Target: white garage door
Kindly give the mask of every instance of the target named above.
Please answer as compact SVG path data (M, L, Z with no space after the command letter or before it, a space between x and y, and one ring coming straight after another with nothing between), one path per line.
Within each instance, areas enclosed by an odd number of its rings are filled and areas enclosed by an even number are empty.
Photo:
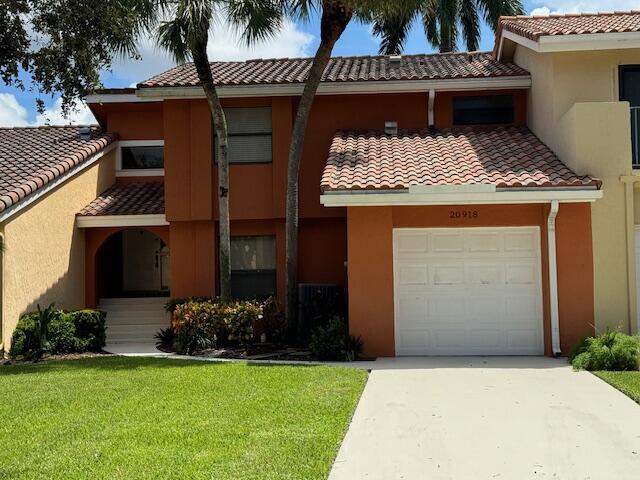
M542 295L539 228L535 227L508 228L398 229L394 229L394 278L396 355L537 355L543 353Z

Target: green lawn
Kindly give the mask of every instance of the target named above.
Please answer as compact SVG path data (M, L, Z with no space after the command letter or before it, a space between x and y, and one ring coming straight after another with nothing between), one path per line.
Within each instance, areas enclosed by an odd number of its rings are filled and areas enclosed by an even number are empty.
M206 363L181 360L103 357L21 366L0 366L0 478L97 479L177 478L182 479L321 479L327 476L366 380L366 371L341 368L293 366L255 366L233 363Z
M595 375L613 386L640 404L640 372L636 371L627 371L617 372L602 371L598 372L594 372Z

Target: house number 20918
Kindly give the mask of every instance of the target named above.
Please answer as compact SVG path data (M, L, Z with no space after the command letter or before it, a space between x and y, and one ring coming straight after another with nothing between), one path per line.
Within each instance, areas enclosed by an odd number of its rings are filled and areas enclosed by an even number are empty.
M474 219L479 218L479 212L476 210L450 210L449 213L449 219Z

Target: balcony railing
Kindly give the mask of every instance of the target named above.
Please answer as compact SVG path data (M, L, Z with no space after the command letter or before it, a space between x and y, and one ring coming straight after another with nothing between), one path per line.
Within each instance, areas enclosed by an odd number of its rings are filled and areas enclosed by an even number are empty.
M634 168L640 168L640 107L631 107L631 122L632 144L632 163Z

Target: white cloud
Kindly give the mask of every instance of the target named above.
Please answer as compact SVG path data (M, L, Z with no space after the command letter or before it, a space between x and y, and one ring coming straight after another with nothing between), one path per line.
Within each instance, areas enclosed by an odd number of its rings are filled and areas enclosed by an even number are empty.
M48 106L42 114L37 114L35 122L36 125L67 125L71 124L80 125L85 125L97 123L95 118L85 103L76 102L73 108L67 117L64 116L62 109L62 101L59 97L53 104Z
M46 125L63 125L74 124L78 125L95 124L96 121L93 115L85 104L76 103L74 110L70 112L69 116L65 118L62 112L62 102L60 98L46 108L42 114L37 114L34 121L29 121L29 115L27 109L22 105L18 101L14 95L9 93L0 93L0 127L12 127Z
M309 49L314 40L314 36L300 30L296 24L287 20L273 37L265 41L249 46L242 40L241 35L225 23L215 25L207 49L211 60L231 61L235 60L240 61L255 58L299 57L311 55ZM113 66L113 75L118 79L135 86L135 84L175 66L175 62L167 52L157 46L154 38L146 38L138 44L140 59L118 59Z
M257 58L264 58L301 57L310 55L309 48L314 39L312 35L302 31L292 22L287 19L275 36L268 40L252 46L247 46L238 33L225 24L218 26L209 42L207 50L211 60L219 60L223 61L242 60Z
M539 0L532 2L535 7L530 13L533 15L547 15L555 13L572 13L591 12L622 11L635 10L640 9L640 0Z
M27 120L28 112L17 100L13 94L7 93L0 93L0 127L24 126L28 124Z

